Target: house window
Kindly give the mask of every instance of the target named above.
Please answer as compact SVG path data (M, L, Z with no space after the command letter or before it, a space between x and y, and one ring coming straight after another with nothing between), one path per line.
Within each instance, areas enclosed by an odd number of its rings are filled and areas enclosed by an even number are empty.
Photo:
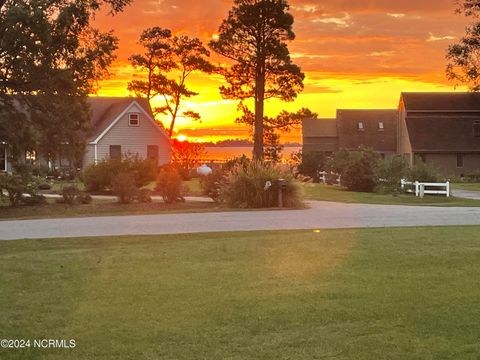
M121 145L110 145L110 152L109 150L110 159L117 159L117 160L121 159L122 152L121 147Z
M364 131L364 123L362 122L358 122L357 127L358 131Z
M480 121L475 121L473 125L474 138L475 137L480 137Z
M7 171L7 147L5 144L1 144L0 142L0 171L5 172Z
M147 158L153 160L158 164L159 153L159 149L158 145L148 145L147 148Z
M130 113L129 116L129 126L136 127L140 126L139 125L139 114L137 113Z
M36 152L33 150L29 151L26 151L25 155L25 159L27 164L34 164L34 163L36 160Z
M464 166L464 154L457 154L457 168L463 168Z
M383 122L379 122L378 125L378 130L380 131L384 131L384 124Z

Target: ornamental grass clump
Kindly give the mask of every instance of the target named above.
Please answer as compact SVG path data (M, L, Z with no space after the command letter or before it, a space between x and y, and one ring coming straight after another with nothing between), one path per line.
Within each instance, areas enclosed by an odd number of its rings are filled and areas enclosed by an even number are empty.
M296 208L302 206L300 188L289 171L285 171L281 167L271 164L266 164L259 162L251 162L247 164L236 165L227 175L226 180L221 189L221 195L226 205L235 208L267 208L279 206L278 197L279 187L278 180L282 179L286 180L286 188L282 190L283 206L289 208Z

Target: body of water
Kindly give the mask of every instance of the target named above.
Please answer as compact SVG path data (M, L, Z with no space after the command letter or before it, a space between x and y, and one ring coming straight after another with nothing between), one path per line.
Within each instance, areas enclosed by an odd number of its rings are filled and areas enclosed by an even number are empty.
M205 161L216 162L223 162L236 157L241 157L243 154L251 159L252 155L253 147L240 147L205 147L206 154L204 158ZM301 150L301 146L297 147L294 146L290 147L285 147L282 151L282 157L285 159L289 159L292 153Z

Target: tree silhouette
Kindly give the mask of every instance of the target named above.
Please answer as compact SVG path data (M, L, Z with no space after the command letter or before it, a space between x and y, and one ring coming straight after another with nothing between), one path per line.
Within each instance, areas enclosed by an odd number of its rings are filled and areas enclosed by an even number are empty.
M145 30L142 34L139 41L145 50L144 54L136 54L130 57L130 61L134 68L147 72L147 80L135 80L129 83L128 89L137 95L145 97L150 101L157 97L161 97L165 105L153 109L155 115L162 114L169 114L171 118L169 133L172 136L176 120L180 113L182 100L199 94L188 89L186 85L187 79L193 72L198 71L209 73L213 71L213 67L207 59L210 54L199 39L186 36L173 36L170 30L158 27L154 27ZM196 120L200 120L200 114L191 110L183 111L182 116ZM172 73L172 77L166 76Z
M35 149L48 158L52 157L64 143L70 143L72 155L83 156L85 133L89 123L89 111L86 99L87 95L95 91L98 81L108 75L107 69L113 60L117 44L116 38L109 32L103 33L91 26L93 16L102 4L109 6L111 14L121 11L132 0L0 0L0 138L8 144L11 154L18 155L27 150Z
M262 161L264 153L264 100L271 98L278 98L284 101L292 101L303 88L304 75L299 67L291 62L287 42L295 38L292 28L294 20L292 15L288 12L289 6L286 0L235 0L233 7L219 29L218 39L212 40L209 45L216 52L233 61L233 65L221 68L221 72L229 85L219 88L223 98L244 100L254 97L255 107L254 134L254 158Z
M448 61L446 72L447 78L456 84L467 85L471 91L477 92L480 91L480 22L478 18L480 14L480 0L465 0L463 1L457 1L457 5L456 12L475 19L473 23L466 27L465 35L457 42L449 46L446 57Z
M279 162L281 159L281 152L284 146L280 144L280 138L281 134L290 133L293 129L300 128L303 120L306 119L318 118L318 115L307 108L303 108L293 114L284 110L279 113L276 117L270 117L264 116L263 121L263 143L264 141L263 158L266 160L274 162ZM236 119L236 123L248 125L250 129L254 129L255 119L255 114L244 105L240 103L239 108L243 113L242 116Z

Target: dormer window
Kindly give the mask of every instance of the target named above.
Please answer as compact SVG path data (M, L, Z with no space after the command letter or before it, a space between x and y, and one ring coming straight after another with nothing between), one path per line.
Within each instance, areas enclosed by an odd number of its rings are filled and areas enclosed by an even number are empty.
M380 131L384 131L384 124L383 122L379 122L378 125L378 130Z
M358 122L357 126L357 130L360 131L364 131L364 123L362 122Z
M129 116L129 126L136 127L140 126L139 125L139 114L137 113L130 113Z
M473 125L473 129L474 137L480 137L480 121L474 121Z

